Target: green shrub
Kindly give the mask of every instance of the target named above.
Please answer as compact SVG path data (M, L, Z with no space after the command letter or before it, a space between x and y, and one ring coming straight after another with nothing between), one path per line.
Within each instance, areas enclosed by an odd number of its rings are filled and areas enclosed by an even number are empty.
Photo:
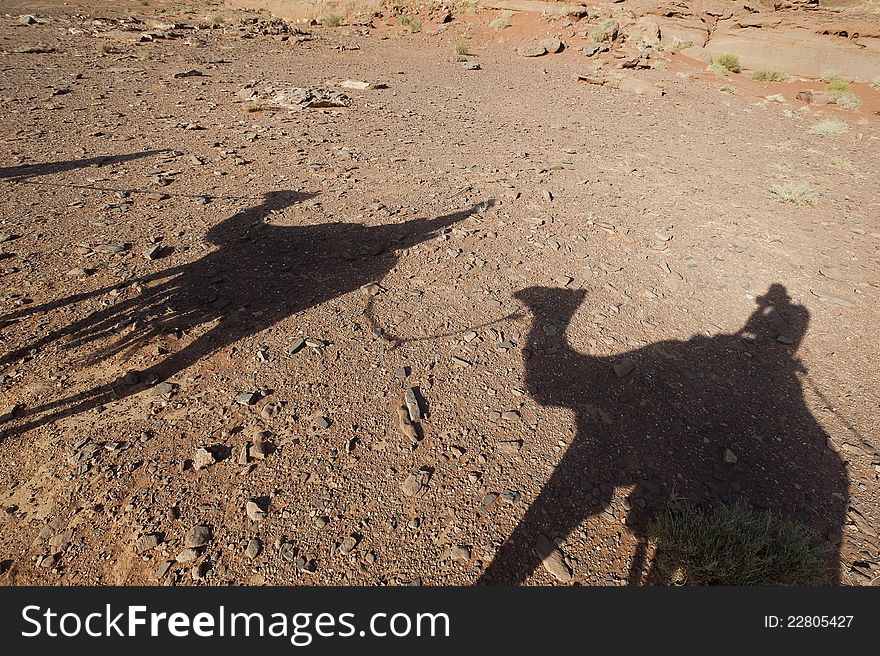
M502 12L500 15L489 23L489 27L493 29L499 30L504 29L510 26L510 19L512 16L512 12Z
M656 546L654 569L665 582L694 585L826 585L830 580L825 551L813 545L813 536L806 527L792 520L786 519L772 511L755 511L744 501L730 506L720 506L707 512L696 507L668 510L651 523L648 533Z
M721 53L715 58L713 62L723 67L727 70L734 73L739 73L741 70L741 66L739 58L735 53Z
M814 134L825 136L840 136L848 131L848 126L845 122L831 119L815 124L809 130Z
M333 13L328 13L321 17L318 21L325 27L332 28L339 27L342 22L342 18L340 15Z
M403 15L398 18L398 23L403 26L407 28L411 32L415 33L421 31L422 24L421 21L413 17L407 15Z
M456 55L460 55L464 56L469 54L469 50L467 44L460 41L455 43L453 48Z
M782 82L791 80L790 76L783 72L771 69L759 69L754 71L751 76L753 80L761 82Z

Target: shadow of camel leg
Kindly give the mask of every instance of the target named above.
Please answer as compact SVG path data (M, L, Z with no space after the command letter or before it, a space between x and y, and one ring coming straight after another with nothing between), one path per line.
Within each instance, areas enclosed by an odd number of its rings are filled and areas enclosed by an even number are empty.
M41 405L30 410L25 418L33 415L33 419L12 427L4 431L4 439L73 416L86 412L107 403L120 400L135 393L150 389L139 385L126 388L120 381L114 381L75 395ZM173 377L197 361L222 347L236 338L219 325L208 332L189 345L167 358L157 365L141 372L141 380L147 380L153 375L159 380Z

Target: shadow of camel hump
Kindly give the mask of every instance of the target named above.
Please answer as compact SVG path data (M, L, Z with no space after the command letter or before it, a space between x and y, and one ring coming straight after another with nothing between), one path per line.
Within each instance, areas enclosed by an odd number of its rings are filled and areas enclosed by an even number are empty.
M784 286L775 283L757 302L757 308L737 333L660 342L609 359L584 355L569 345L565 330L586 297L580 290L533 287L514 295L527 306L533 317L527 348L533 354L524 361L527 391L539 405L569 409L575 413L576 434L568 449L480 580L484 584L516 584L525 582L542 562L535 545L568 536L587 518L609 508L616 489L626 488L627 525L643 538L649 521L675 497L697 504L732 503L740 498L760 509L770 508L804 523L832 545L831 570L837 575L837 549L847 507L848 479L843 462L827 446L827 436L806 407L797 373L806 371L795 353L807 330L810 315L805 307L792 304ZM641 577L636 556L629 580Z
M127 386L110 383L30 409L23 423L5 432L9 435L73 415L142 389L142 383L168 378L223 347L270 327L292 315L346 294L384 277L399 260L398 250L416 245L477 211L480 205L443 216L372 227L350 223L332 223L302 226L280 226L265 222L269 216L311 196L294 191L268 192L260 205L235 213L209 230L204 239L218 248L196 261L137 279L143 288L137 296L92 313L10 353L1 360L5 364L59 339L70 350L82 349L97 340L110 341L84 360L85 364L134 351L161 333L210 325L205 332L139 375L141 385ZM66 303L67 298L35 309L48 312ZM77 302L90 298L90 294L78 294ZM120 327L128 327L121 336Z

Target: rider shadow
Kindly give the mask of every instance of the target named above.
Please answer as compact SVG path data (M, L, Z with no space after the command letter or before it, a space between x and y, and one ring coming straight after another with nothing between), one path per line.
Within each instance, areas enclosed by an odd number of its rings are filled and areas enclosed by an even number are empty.
M192 364L214 352L276 324L290 316L329 301L383 278L399 261L398 251L422 243L446 228L491 205L491 201L446 216L371 227L352 223L332 223L302 226L280 226L264 220L311 196L292 191L268 192L260 205L239 212L210 229L204 239L218 248L194 262L130 281L139 285L140 293L53 331L39 339L26 344L0 358L2 367L59 340L69 352L80 350L99 340L111 340L80 361L88 365L116 355L132 353L160 334L175 332L179 335L199 326L202 334L146 370L84 392L28 409L23 421L4 431L6 437L82 412L139 391L147 385L173 377ZM32 313L47 312L109 292L110 287L72 296L0 317L0 326L9 325Z
M613 362L577 352L567 341L565 331L585 296L579 290L533 287L515 294L533 314L525 364L525 383L537 404L573 410L576 417L576 436L554 471L481 578L480 584L523 584L542 563L535 544L547 552L547 540L566 539L584 519L608 509L616 488L625 488L628 528L641 538L650 538L646 531L651 519L674 499L707 507L743 499L759 509L771 509L800 521L828 543L830 576L837 581L839 542L847 508L848 478L844 463L827 445L827 436L806 407L798 374L807 372L795 354L807 330L809 314L805 307L792 304L784 286L775 283L757 302L758 306L738 333L661 342L620 355ZM629 583L654 582L652 573L642 580L645 552L643 539L630 567Z

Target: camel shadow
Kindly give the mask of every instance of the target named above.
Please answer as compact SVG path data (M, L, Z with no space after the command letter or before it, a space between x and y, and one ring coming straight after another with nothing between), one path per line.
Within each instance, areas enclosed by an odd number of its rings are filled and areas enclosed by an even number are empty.
M7 167L0 167L0 179L9 179L14 182L19 182L34 177L57 174L82 168L106 166L112 164L117 164L133 160L169 152L168 148L118 155L106 155L65 161Z
M586 296L579 290L532 287L516 294L533 315L526 353L525 382L536 403L574 411L577 433L561 460L479 581L486 585L522 584L534 573L556 538L566 539L584 519L610 509L615 490L625 495L626 525L642 539L630 566L629 583L658 582L642 575L646 557L644 543L650 522L676 498L705 506L745 501L758 509L770 509L801 522L826 543L830 579L837 581L839 542L847 508L848 478L844 463L827 445L828 437L805 405L799 374L806 372L796 353L808 327L809 313L805 307L792 304L784 286L775 283L757 302L757 308L738 332L711 337L695 336L686 341L663 341L617 356L614 361L582 354L569 345L565 330Z
M128 281L139 288L139 294L63 326L0 357L0 368L58 340L70 351L86 351L91 344L104 340L81 364L90 364L120 354L124 357L148 343L158 335L201 327L204 332L148 369L128 375L128 380L115 381L31 408L3 434L8 437L124 397L173 376L211 353L270 327L288 317L379 280L396 265L401 250L417 245L474 213L491 205L491 201L443 216L372 227L351 223L284 226L270 224L266 219L311 196L291 191L266 192L262 203L231 216L210 229L204 239L218 248L198 260ZM0 318L0 328L35 313L47 313L109 292L110 287L73 295L39 306L26 308Z

